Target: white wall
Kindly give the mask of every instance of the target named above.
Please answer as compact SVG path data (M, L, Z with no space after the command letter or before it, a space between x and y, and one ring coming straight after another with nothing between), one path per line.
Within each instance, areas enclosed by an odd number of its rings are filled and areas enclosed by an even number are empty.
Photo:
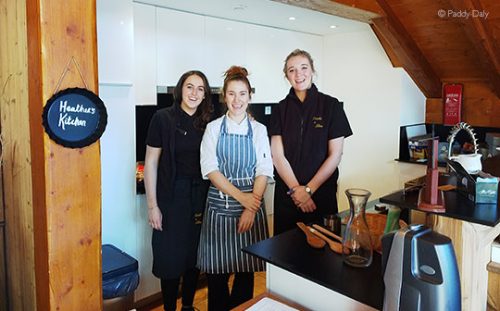
M425 99L419 90L409 82L405 70L393 68L382 47L368 25L365 31L334 35L324 37L324 53L325 57L323 72L324 91L344 102L344 107L354 134L345 140L344 152L340 167L339 192L338 190L339 210L348 209L348 204L344 191L348 188L355 187L368 189L372 193L371 200L399 189L400 182L398 164L393 160L398 157L399 139L399 127L403 122L414 121L423 122L423 114L416 114L424 109Z
M401 70L401 91L402 89L401 108L400 119L401 125L408 125L420 123L425 123L425 103L426 99L422 92L418 88L415 83L404 70Z
M392 67L383 50L367 25L365 31L325 37L212 18L135 3L131 0L97 0L97 13L100 95L108 110L108 125L101 141L102 187L102 242L114 245L138 259L141 282L134 298L140 300L159 291L158 281L151 273L151 230L147 224L144 195L135 195L135 105L155 103L156 85L175 85L180 74L191 69L200 69L206 73L212 86L222 86L222 73L230 64L246 65L251 74L250 79L257 92L253 97L254 102L277 102L285 96L289 88L282 72L283 60L289 52L296 48L307 49L314 58L317 72L316 83L321 91L339 98L343 103L355 135L346 140L341 169L339 196L341 209L347 208L343 191L347 187L363 187L373 192L372 199L397 189L401 183L400 166L393 161L398 156L398 134L400 124L423 122L424 99L404 71ZM414 170L405 167L405 176L412 176Z
M136 90L142 90L141 85L144 81L152 80L150 76L157 80L154 71L143 79L134 73L134 14L141 14L134 11L132 1L114 0L97 0L97 9L98 58L99 74L99 96L104 101L108 114L108 123L105 131L100 141L101 145L102 201L102 244L112 244L133 257L139 261L140 284L135 293L135 300L141 299L159 291L159 282L151 273L151 230L147 225L147 213L137 202L141 199L136 196L135 175L135 120ZM155 91L142 93L155 99L156 95ZM141 42L147 41L147 34L139 36Z

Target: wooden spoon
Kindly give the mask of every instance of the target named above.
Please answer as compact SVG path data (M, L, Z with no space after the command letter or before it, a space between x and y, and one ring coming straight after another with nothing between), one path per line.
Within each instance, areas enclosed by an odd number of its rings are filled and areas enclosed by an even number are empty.
M341 243L342 243L342 238L329 230L319 225L315 224L313 224L312 227L326 235L332 237Z
M326 242L320 238L311 233L311 232L306 225L302 222L297 222L297 226L305 233L307 242L311 247L318 248L322 248L325 246Z
M339 254L342 254L342 244L334 241L330 239L317 230L313 228L309 227L309 229L312 233L326 242L329 246L331 250Z

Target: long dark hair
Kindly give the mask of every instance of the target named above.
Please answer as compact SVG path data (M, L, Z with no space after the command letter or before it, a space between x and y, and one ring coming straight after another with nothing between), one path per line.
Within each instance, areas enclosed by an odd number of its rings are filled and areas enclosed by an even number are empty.
M194 117L194 124L195 128L203 130L206 128L207 123L211 121L213 115L214 109L211 99L211 91L210 86L208 80L204 74L200 71L196 70L190 70L192 71L185 72L180 78L173 92L174 104L180 106L182 99L182 89L185 82L190 76L195 75L201 78L203 82L204 86L204 98L196 110Z

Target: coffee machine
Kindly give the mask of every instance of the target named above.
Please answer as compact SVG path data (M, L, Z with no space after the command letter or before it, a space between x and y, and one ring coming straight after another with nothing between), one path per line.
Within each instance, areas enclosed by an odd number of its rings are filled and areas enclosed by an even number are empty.
M424 226L415 224L384 235L382 239L382 267L385 289L383 311L408 310L447 310L461 310L461 295L459 274L454 250L450 239L443 235L439 234Z

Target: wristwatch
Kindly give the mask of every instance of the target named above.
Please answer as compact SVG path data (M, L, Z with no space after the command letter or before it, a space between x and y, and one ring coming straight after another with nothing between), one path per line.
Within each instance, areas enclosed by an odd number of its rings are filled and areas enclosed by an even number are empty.
M307 184L305 187L305 191L311 196L312 196L313 192L309 186Z

